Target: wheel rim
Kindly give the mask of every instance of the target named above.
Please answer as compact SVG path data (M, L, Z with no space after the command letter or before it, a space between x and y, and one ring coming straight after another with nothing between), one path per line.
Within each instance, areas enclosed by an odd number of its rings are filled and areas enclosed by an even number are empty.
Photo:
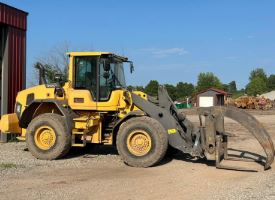
M143 156L147 154L151 149L152 145L152 141L150 135L146 132L142 130L135 130L128 135L127 140L127 147L130 152L136 156Z
M38 128L35 133L34 137L36 146L41 149L43 150L47 150L51 148L55 143L56 139L56 135L54 130L51 127L47 126L43 126L39 128Z

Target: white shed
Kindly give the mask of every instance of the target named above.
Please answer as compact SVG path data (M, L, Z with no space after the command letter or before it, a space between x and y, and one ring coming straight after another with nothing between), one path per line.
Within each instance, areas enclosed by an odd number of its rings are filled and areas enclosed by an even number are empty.
M197 94L197 106L200 107L208 107L215 106L224 105L225 100L227 97L231 95L231 94L225 91L214 88L210 88Z

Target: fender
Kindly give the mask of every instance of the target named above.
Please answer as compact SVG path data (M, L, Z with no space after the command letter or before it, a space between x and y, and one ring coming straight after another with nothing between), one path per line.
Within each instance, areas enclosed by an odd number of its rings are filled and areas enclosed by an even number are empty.
M41 105L45 103L54 104L60 113L59 114L63 116L67 122L67 126L68 130L71 130L72 129L73 121L73 116L74 118L76 114L66 105L68 105L67 101L56 100L52 99L42 100L37 99L35 100L34 100L28 105L19 118L19 126L22 128L27 128L32 119L35 117L35 112L39 107Z

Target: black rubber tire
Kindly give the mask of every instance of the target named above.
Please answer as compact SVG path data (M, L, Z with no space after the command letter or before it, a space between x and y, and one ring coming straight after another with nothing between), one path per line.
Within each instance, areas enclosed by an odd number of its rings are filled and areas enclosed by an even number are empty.
M46 113L38 116L32 120L27 129L26 140L28 149L32 154L35 157L42 160L52 160L60 158L66 155L69 151L71 147L71 134L67 128L65 119L61 116L57 114L50 113ZM35 143L34 139L35 131L40 127L45 125L50 127L54 130L56 135L56 139L55 143L50 149L46 150L40 149Z
M137 167L144 167L144 168L148 167L153 166L159 163L165 155L168 147L168 135L162 125L156 120L146 116L138 117L132 118L123 123L120 127L118 132L117 137L116 143L118 151L124 162L130 166ZM130 152L127 146L127 138L130 133L136 129L140 131L140 129L148 133L151 138L152 146L150 150L146 155L142 156L136 156Z

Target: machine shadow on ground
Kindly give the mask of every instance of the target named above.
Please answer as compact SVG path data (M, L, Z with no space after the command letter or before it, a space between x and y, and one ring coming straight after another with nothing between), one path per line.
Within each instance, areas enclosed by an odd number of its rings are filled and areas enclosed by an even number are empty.
M234 163L234 166L240 166L246 163L253 163L258 165L259 166L264 166L266 161L266 157L263 156L252 152L236 149L232 148L228 148L228 157L227 159L222 161L223 162L229 162ZM208 160L205 158L194 158L188 155L184 154L180 152L175 153L177 154L172 155L170 159L174 159L179 160L186 162L198 163L206 165L215 167L216 165L215 161ZM237 171L256 172L259 170L257 169L252 168L248 167L250 168L231 169L227 169L230 170Z
M87 144L87 146L83 148L73 147L69 152L63 159L69 159L77 157L84 157L91 158L103 155L119 155L117 149L113 146L108 146L92 144Z
M89 158L95 158L99 156L106 155L119 155L117 150L116 147L112 146L96 145L92 144L88 144L85 148L72 148L68 154L64 159L69 159L78 157ZM168 151L168 152L164 158L157 166L160 166L168 163L174 160L180 160L184 162L199 163L204 164L208 166L215 166L215 161L210 161L204 158L195 158L183 153L182 152L173 150L173 152ZM238 162L255 162L263 166L266 160L264 156L251 152L232 148L228 148L229 152L228 156L232 159L229 160L234 160Z
M76 147L71 149L67 156L62 159L70 159L78 157L89 158L96 158L100 156L108 155L112 155L119 156L118 152L115 146L106 146L102 145L86 144L88 145L84 148L78 148ZM238 163L243 162L253 162L258 164L264 166L266 159L264 156L248 151L241 150L234 148L229 148L228 151L229 160L232 161L238 165ZM198 163L213 167L215 167L215 161L208 160L204 158L195 158L174 149L171 152L169 149L163 160L155 166L161 166L169 163L174 160L179 160L185 162Z
M79 157L88 158L93 159L91 158L96 158L100 156L104 156L109 155L119 156L118 152L115 146L108 146L91 144L87 144L87 146L83 148L72 147L67 156L61 159L67 160L65 159L71 159ZM167 153L160 163L154 166L161 166L169 163L173 161L173 160L177 160L185 162L189 162L193 163L202 164L207 165L205 166L215 167L215 161L208 160L205 158L195 158L189 155L190 154L185 154L181 152L174 149L170 152L170 148L167 152ZM229 151L228 156L231 158L227 160L229 160L239 162L253 162L258 164L264 166L266 161L266 157L263 156L256 153L251 152L243 150L241 150L233 148L229 148L228 151ZM238 171L256 171L254 170L235 170ZM28 149L24 149L24 151L28 151Z

